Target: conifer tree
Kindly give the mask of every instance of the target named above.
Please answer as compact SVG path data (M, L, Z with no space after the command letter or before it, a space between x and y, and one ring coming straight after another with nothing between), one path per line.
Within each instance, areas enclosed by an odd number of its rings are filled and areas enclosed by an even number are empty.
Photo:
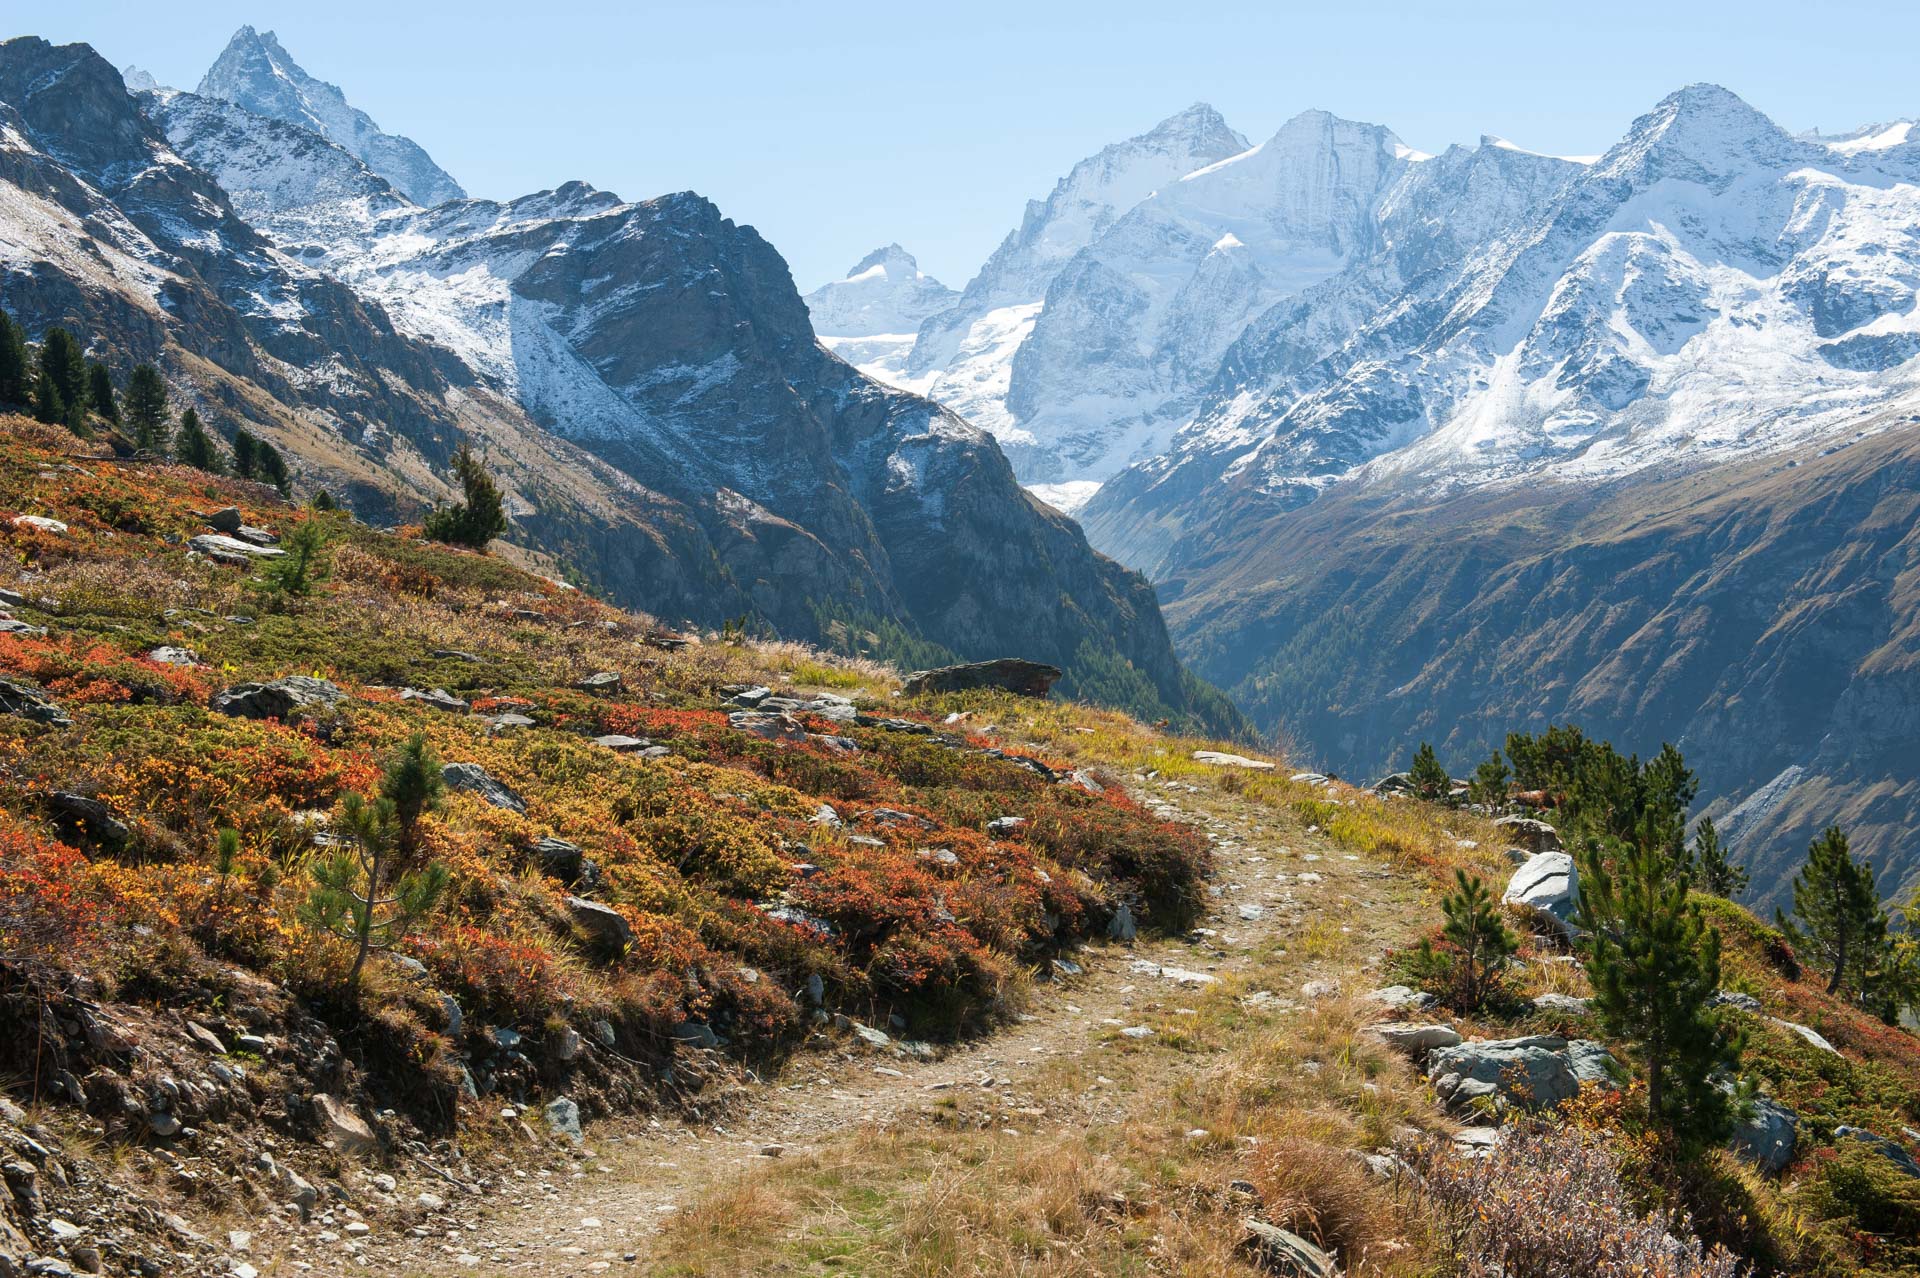
M423 814L437 807L444 789L440 766L422 734L415 734L389 759L376 800L350 793L344 802L342 825L352 848L315 864L311 871L314 882L300 913L309 923L354 943L355 957L345 981L350 992L357 990L366 958L373 949L391 949L434 907L451 879L444 865L417 866L418 824Z
M291 493L291 475L283 455L275 446L265 440L257 440L255 448L255 468L259 479L274 486L284 497Z
M243 427L236 431L232 444L232 469L234 474L241 478L250 480L256 478L256 450L259 440Z
M1837 994L1849 986L1857 993L1866 993L1870 975L1885 958L1889 920L1879 900L1870 864L1851 855L1847 833L1832 825L1811 843L1807 861L1793 881L1793 919L1776 910L1776 920L1797 951L1829 972L1828 993Z
M0 406L17 408L28 404L32 396L32 372L22 329L4 313L0 311Z
M1430 743L1422 742L1415 755L1409 773L1410 779L1416 790L1421 796L1430 799L1444 799L1451 792L1451 776L1440 763L1434 750Z
M500 491L468 444L463 442L454 455L454 468L463 488L464 501L451 506L435 508L424 521L424 534L433 540L483 550L490 540L505 533L509 525Z
M58 382L44 362L37 369L33 386L33 409L36 420L48 424L60 424L66 421L69 413L69 405L60 392Z
M1703 891L1731 900L1748 887L1750 872L1728 860L1728 852L1710 818L1702 818L1696 828L1692 859Z
M223 472L216 446L200 420L195 409L189 406L182 415L174 445L174 459L181 463L214 474Z
M1456 868L1454 890L1443 898L1442 907L1446 920L1441 935L1458 949L1460 957L1454 968L1461 1010L1476 1010L1486 998L1504 961L1517 950L1517 940L1505 925L1484 881Z
M1634 843L1589 838L1579 856L1581 880L1579 922L1587 934L1587 973L1594 990L1593 1008L1610 1036L1632 1043L1646 1073L1648 1117L1654 1128L1670 1134L1683 1150L1704 1149L1725 1139L1734 1126L1736 1101L1716 1084L1737 1067L1742 1042L1722 1027L1710 1003L1720 984L1720 937L1689 898L1690 874L1654 840Z
M89 361L88 366L89 390L88 397L93 410L103 418L117 427L121 422L121 414L108 368L104 364Z
M1491 808L1499 808L1507 803L1512 775L1500 753L1497 749L1477 767L1470 783L1470 796L1473 802Z
M39 356L40 368L50 376L59 393L60 401L70 412L76 407L83 411L88 407L89 379L86 360L79 344L66 329L57 326L48 329L43 340Z
M169 413L166 386L158 371L152 365L142 363L131 371L125 398L125 419L132 431L137 448L153 452L163 451L167 442Z

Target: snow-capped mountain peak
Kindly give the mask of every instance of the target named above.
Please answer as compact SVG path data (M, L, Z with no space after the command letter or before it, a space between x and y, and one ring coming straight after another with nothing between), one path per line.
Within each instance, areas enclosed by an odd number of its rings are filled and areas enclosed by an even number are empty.
M856 263L845 278L824 285L805 296L813 327L822 342L846 360L881 380L898 381L902 364L923 321L950 306L961 296L918 268L917 260L896 242L875 250Z
M367 114L354 108L337 86L311 77L282 47L273 32L258 33L252 26L241 26L205 76L196 91L202 96L224 99L259 115L304 128L350 151L415 203L425 207L465 197L463 189L412 140L383 132Z
M1732 92L1715 84L1697 83L1674 92L1633 123L1626 138L1600 159L1599 172L1644 183L1668 178L1707 183L1728 179L1741 173L1783 165L1812 150Z

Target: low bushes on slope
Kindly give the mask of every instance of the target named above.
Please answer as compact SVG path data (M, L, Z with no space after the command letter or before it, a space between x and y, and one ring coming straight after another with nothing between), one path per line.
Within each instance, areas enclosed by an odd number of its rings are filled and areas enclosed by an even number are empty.
M71 723L0 716L0 833L17 851L0 862L0 937L11 958L54 980L80 980L98 996L164 1000L169 981L222 962L276 981L345 1033L377 1032L385 1047L359 1051L376 1085L403 1094L408 1069L479 1090L564 1082L567 1030L624 1062L662 1059L678 1040L713 1041L748 1055L778 1051L805 1029L817 991L826 1005L935 1039L979 1025L1015 1000L1027 967L1051 948L1100 928L1124 900L1145 923L1179 926L1192 912L1206 855L1196 835L1146 816L1117 795L1054 782L1019 763L894 728L812 720L807 741L775 743L735 729L718 706L723 683L804 677L874 698L886 694L881 671L773 644L654 645L655 626L492 558L372 532L331 513L293 510L265 488L181 468L68 458L73 445L12 421L0 433L0 532L21 627L0 637L0 677L44 690ZM458 792L420 822L423 853L451 871L445 901L401 948L404 964L375 962L359 1002L342 993L347 948L297 921L313 859L343 794L369 791L388 752L420 732L440 759L479 766L522 801L516 812ZM207 511L232 503L250 524L280 529L322 520L332 573L308 600L262 593L254 573L190 553ZM258 722L208 708L219 688L296 674L329 679L347 694L341 704ZM112 816L114 835L62 824L47 795L76 795ZM615 910L630 940L613 949L579 922L578 896ZM641 736L666 748L665 758L616 753L596 736ZM541 841L572 843L590 870L555 870ZM241 839L231 876L212 869L220 829ZM402 692L439 688L468 706L448 711ZM597 670L620 675L611 693L578 685ZM985 823L1004 815L1027 823L990 839ZM16 513L62 521L65 531L14 521ZM508 712L533 726L496 724Z

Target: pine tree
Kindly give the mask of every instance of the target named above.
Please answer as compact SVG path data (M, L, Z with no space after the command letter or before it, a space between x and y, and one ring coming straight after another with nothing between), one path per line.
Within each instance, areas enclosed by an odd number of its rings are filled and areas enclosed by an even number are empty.
M1470 783L1470 797L1473 802L1491 808L1499 808L1507 803L1512 775L1500 753L1497 749L1477 767Z
M267 441L261 440L256 443L255 466L260 480L272 485L284 496L291 495L291 475L284 457L276 447Z
M69 405L60 392L58 382L49 368L42 364L36 372L33 387L33 407L35 419L43 423L57 425L65 422L68 416Z
M117 428L121 422L121 415L109 370L104 364L90 361L88 365L89 387L89 400L94 411Z
M130 375L125 398L125 417L138 448L152 452L162 452L166 443L169 413L166 386L158 371L152 365L143 363L135 367Z
M1697 825L1692 858L1698 874L1701 888L1712 895L1732 899L1747 888L1750 879L1749 871L1729 861L1727 849L1720 839L1711 820L1703 817Z
M55 326L48 329L44 337L39 356L40 368L51 377L58 390L61 402L70 411L76 407L83 411L89 406L89 378L86 360L79 344L66 329Z
M241 478L250 480L256 478L256 449L259 441L247 429L241 428L236 431L232 444L232 469L234 474Z
M200 420L194 408L188 407L182 415L174 445L174 459L183 464L214 474L224 473L215 444Z
M1484 881L1456 868L1454 891L1443 898L1442 907L1446 920L1441 934L1460 951L1455 970L1460 1009L1470 1011L1479 1007L1487 997L1504 961L1517 950L1517 940L1501 919L1493 899Z
M1793 881L1793 920L1776 910L1776 920L1798 952L1829 971L1828 993L1837 994L1850 985L1856 994L1866 992L1869 975L1885 957L1889 920L1879 900L1870 864L1851 855L1847 834L1837 826L1829 826L1810 846L1808 859Z
M329 538L326 520L311 516L296 524L281 544L283 554L262 563L258 589L273 602L303 599L311 595L316 587L326 581L331 573L331 563L327 553Z
M445 789L442 767L423 733L414 733L396 752L383 773L380 797L393 806L396 820L397 849L402 864L410 864L418 853L418 824L423 815L439 808Z
M31 368L23 330L4 313L0 311L0 406L17 408L28 404L32 396Z
M1648 1118L1655 1130L1668 1132L1683 1150L1702 1150L1725 1139L1734 1125L1737 1100L1715 1084L1738 1066L1741 1040L1721 1027L1710 1003L1720 984L1720 936L1689 897L1690 875L1658 841L1625 844L1616 840L1588 838L1579 852L1581 887L1579 921L1587 936L1587 973L1594 990L1593 1007L1609 1036L1632 1043L1647 1075Z
M373 948L391 949L434 907L451 879L447 869L438 863L417 869L418 823L425 813L437 808L445 788L440 766L423 734L415 734L393 755L382 777L380 797L370 802L358 794L349 794L344 802L342 826L353 848L317 863L311 871L315 881L301 912L309 923L355 944L355 958L346 978L347 989L356 992L366 958Z
M464 502L450 506L434 508L426 518L423 532L431 539L484 551L489 541L506 533L509 525L500 491L470 447L464 441L454 455L454 468L463 488Z
M1426 799L1443 799L1450 793L1452 783L1450 775L1440 763L1434 750L1430 743L1423 742L1418 748L1409 771L1410 780L1418 793Z

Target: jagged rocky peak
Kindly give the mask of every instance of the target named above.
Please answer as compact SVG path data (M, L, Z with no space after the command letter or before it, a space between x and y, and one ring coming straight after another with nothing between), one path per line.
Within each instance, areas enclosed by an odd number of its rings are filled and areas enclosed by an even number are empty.
M868 253L841 280L828 283L805 297L816 332L823 336L858 337L913 334L925 319L952 304L960 295L920 269L915 258L896 242Z
M159 90L164 88L152 74L132 63L122 69L122 77L128 91L134 93Z
M255 113L313 131L353 153L412 201L425 207L465 197L465 191L415 143L406 137L387 134L365 113L351 106L338 86L313 78L293 60L271 31L262 34L249 25L239 29L197 87L201 95L224 99Z

